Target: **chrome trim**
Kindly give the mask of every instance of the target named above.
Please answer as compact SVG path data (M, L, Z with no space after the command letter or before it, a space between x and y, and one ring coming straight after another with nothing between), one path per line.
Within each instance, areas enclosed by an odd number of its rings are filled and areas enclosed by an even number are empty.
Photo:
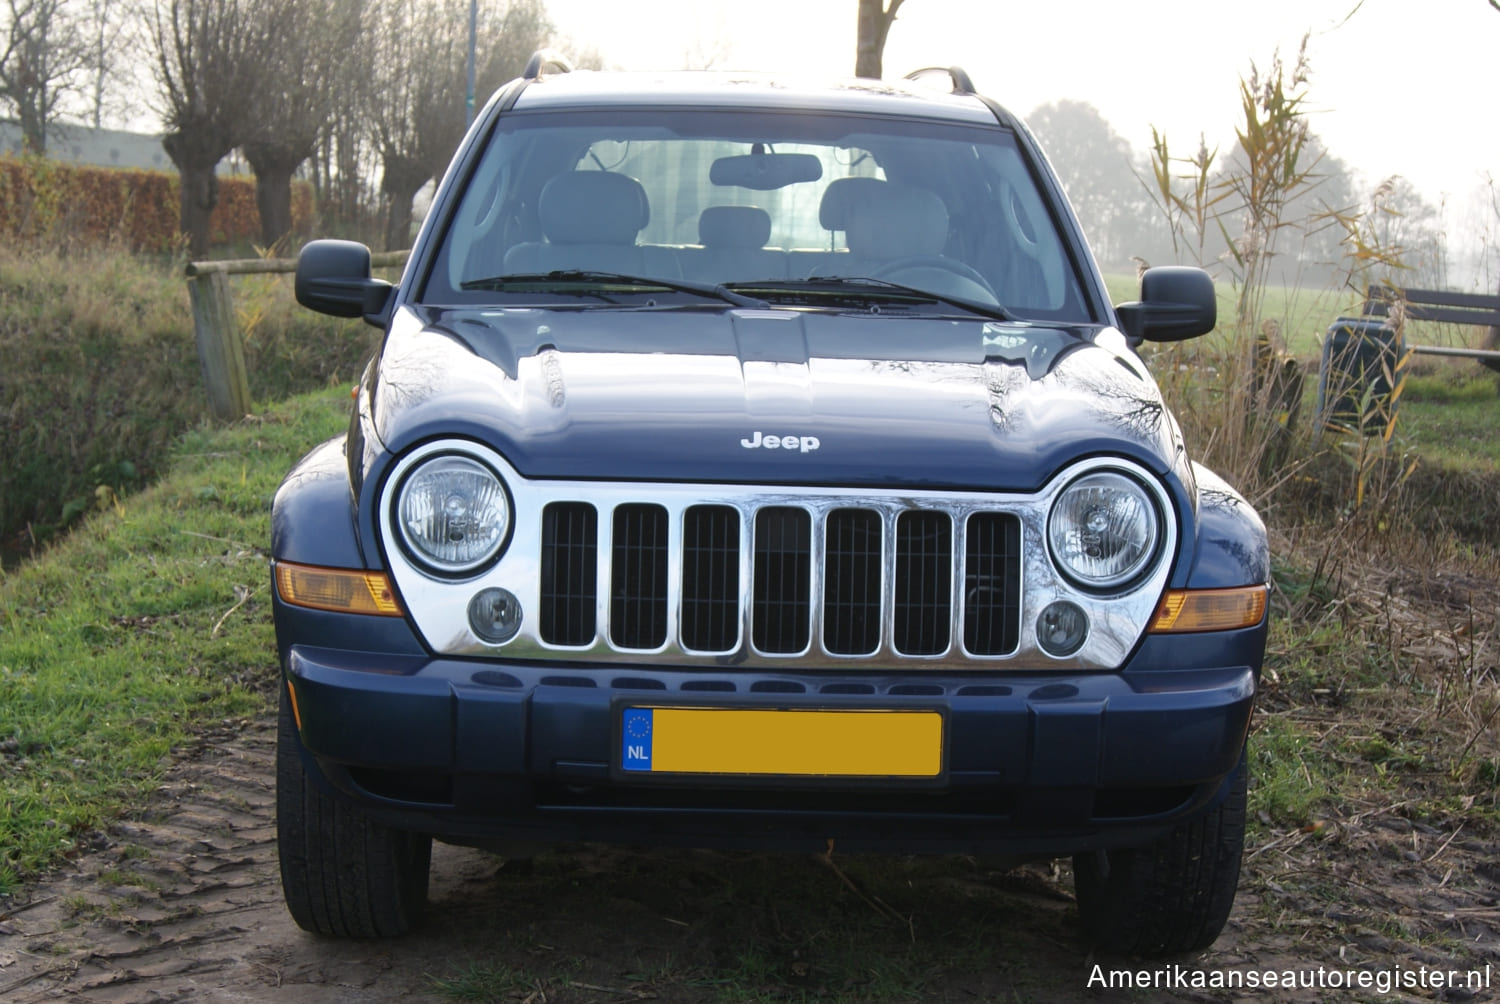
M936 491L889 492L832 488L762 488L734 485L532 481L521 477L496 451L470 440L428 442L405 456L386 474L377 507L382 549L405 610L429 646L441 655L725 668L865 670L896 669L1110 669L1121 665L1144 631L1166 586L1179 535L1171 500L1161 482L1136 464L1117 458L1093 458L1065 468L1037 494ZM501 558L481 574L462 581L442 580L424 572L395 545L394 491L406 472L432 453L467 453L492 467L511 491L513 535ZM1128 589L1107 596L1075 587L1051 562L1046 523L1055 498L1073 479L1093 470L1116 470L1133 477L1154 497L1162 515L1162 541L1153 569ZM684 510L695 504L731 506L740 512L739 635L732 652L699 652L682 647L678 639L682 608L682 534ZM770 655L754 648L751 621L755 512L770 506L803 507L812 517L809 645L800 653ZM875 510L882 516L881 596L884 609L878 649L869 655L836 655L823 648L822 589L828 511L848 507ZM953 521L953 558L948 649L936 655L906 655L894 647L895 524L900 513L912 509L945 511ZM668 511L667 643L652 650L623 649L610 642L610 597L615 507L629 503L656 503ZM550 502L586 502L599 513L595 641L583 646L553 646L539 636L542 509ZM964 650L964 569L968 517L978 511L1015 514L1021 527L1021 604L1018 646L1014 652L989 657ZM470 597L491 586L508 589L519 598L524 616L519 634L504 644L488 644L471 632L465 615ZM1056 599L1070 599L1087 611L1092 629L1081 650L1064 660L1049 656L1037 645L1035 623L1041 610Z

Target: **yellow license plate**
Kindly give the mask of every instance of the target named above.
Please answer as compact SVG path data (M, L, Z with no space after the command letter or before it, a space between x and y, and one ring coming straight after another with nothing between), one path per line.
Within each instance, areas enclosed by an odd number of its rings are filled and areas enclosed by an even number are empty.
M935 778L942 771L943 717L936 711L751 709L714 709L667 707L632 707L622 710L620 764L626 773Z

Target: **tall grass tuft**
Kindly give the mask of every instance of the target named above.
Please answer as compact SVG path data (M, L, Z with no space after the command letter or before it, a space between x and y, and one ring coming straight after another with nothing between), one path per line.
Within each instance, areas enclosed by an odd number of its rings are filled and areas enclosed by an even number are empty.
M1240 83L1240 116L1234 152L1216 172L1217 153L1201 145L1192 158L1172 158L1166 137L1153 131L1152 168L1153 198L1174 231L1175 246L1195 250L1201 265L1217 265L1231 276L1235 290L1233 315L1205 340L1163 350L1163 385L1200 457L1232 479L1261 507L1269 505L1278 487L1295 474L1305 450L1298 424L1305 383L1300 365L1288 356L1279 318L1266 316L1266 294L1271 267L1285 232L1295 224L1286 218L1286 207L1318 184L1316 155L1310 158L1305 107L1308 71L1304 46L1291 70L1276 56L1264 76L1254 67ZM1216 264L1201 260L1212 230L1219 230L1230 250Z
M1316 228L1333 227L1343 235L1346 292L1330 315L1354 312L1366 284L1401 267L1400 249L1381 245L1371 216L1384 210L1377 200L1368 207L1325 207L1311 217L1298 218L1291 207L1316 201L1322 155L1312 138L1307 117L1309 66L1305 37L1291 65L1275 54L1264 72L1254 65L1240 82L1235 147L1224 159L1201 143L1192 157L1173 157L1166 137L1153 130L1149 195L1170 225L1178 255L1196 255L1198 263L1228 275L1234 290L1232 309L1212 336L1159 350L1157 364L1164 388L1198 456L1227 476L1273 519L1277 508L1307 498L1306 482L1333 480L1351 515L1391 506L1410 469L1391 462L1405 359L1392 360L1384 376L1390 395L1369 393L1369 381L1344 359L1332 360L1325 401L1357 399L1362 414L1354 432L1324 436L1328 416L1303 406L1311 391L1306 362L1290 354L1283 329L1289 320L1268 307L1274 266L1285 248ZM1228 249L1215 262L1202 259L1215 231Z

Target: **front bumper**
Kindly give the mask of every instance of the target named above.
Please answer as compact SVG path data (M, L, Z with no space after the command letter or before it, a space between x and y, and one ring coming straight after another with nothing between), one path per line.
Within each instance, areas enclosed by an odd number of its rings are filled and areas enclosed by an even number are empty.
M1053 855L1148 841L1212 804L1240 763L1255 693L1266 628L1197 635L1149 636L1123 671L1107 673L803 673L707 667L694 670L596 664L526 664L430 657L411 646L366 639L378 652L356 650L349 616L293 610L277 603L283 669L294 698L304 761L310 772L385 823L459 842L594 840L699 846L824 850L833 838L841 850L956 851ZM625 705L675 705L720 708L935 710L943 715L943 771L938 779L625 778L617 759L620 716ZM294 638L336 639L337 648L298 643Z

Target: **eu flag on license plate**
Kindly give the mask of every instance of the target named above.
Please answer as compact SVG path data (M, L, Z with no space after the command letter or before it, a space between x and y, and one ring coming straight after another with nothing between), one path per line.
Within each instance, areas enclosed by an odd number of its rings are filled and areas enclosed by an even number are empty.
M652 764L653 709L630 708L623 711L621 765L625 771L651 771Z

